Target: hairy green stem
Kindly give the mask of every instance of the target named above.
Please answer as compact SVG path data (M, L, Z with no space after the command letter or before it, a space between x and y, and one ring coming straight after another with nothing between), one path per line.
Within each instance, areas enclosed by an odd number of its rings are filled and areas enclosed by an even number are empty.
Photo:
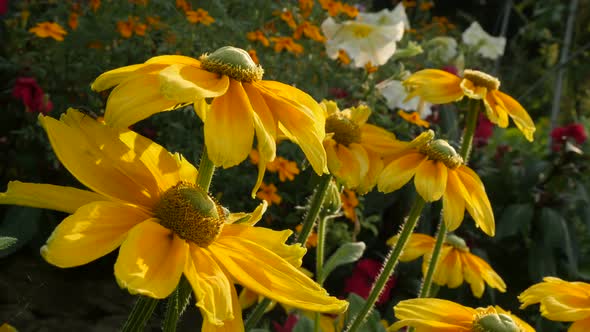
M346 330L348 332L356 332L361 326L371 311L378 298L385 287L387 282L392 274L407 243L415 227L420 216L425 203L424 199L420 195L416 195L415 200L408 217L402 227L398 240L387 256L382 269L374 284L368 297L363 307Z
M472 143L477 123L479 113L479 109L481 101L479 100L469 99L469 107L466 122L465 128L461 142L460 155L463 159L465 164L467 164L472 148Z
M317 234L316 257L316 272L315 272L317 284L323 285L324 279L322 276L322 271L324 262L325 252L325 236L327 227L327 223L328 217L324 216L320 218L317 229ZM316 313L314 323L314 332L320 332L320 313Z
M204 190L208 192L211 182L215 168L213 162L209 159L206 147L204 145L201 158L199 165L198 173L196 181L199 186Z
M156 299L144 296L139 296L130 314L121 331L124 332L139 332L144 331L145 327L158 303L158 300Z

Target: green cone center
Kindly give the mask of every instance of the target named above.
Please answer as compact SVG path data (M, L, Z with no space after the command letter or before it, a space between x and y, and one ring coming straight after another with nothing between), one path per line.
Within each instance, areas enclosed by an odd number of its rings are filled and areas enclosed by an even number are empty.
M171 230L182 239L193 242L201 247L206 247L212 243L219 235L225 222L225 214L222 207L215 202L206 192L196 185L186 182L181 182L165 191L155 209L155 215L159 220L161 225Z
M210 72L228 76L233 79L242 82L249 82L258 81L262 79L264 71L262 67L254 62L248 53L248 52L242 49L230 46L226 46L217 50L210 54L203 54L199 59L201 62L201 67Z
M489 90L498 90L500 86L500 81L496 78L490 75L480 71L475 70L465 69L462 76L472 82L476 86L485 87Z
M348 146L352 143L360 143L361 139L361 131L359 126L350 119L340 113L336 113L331 115L326 119L325 128L326 133L333 133L332 138L338 143L343 145Z
M451 169L455 169L463 164L463 160L453 147L446 141L441 139L437 139L429 142L423 145L418 148L420 152L425 154L432 160L443 162L447 167Z
M478 332L520 332L521 330L519 326L509 315L501 313L495 313L493 314L488 314L478 318L474 324L474 330Z
M469 250L468 246L467 246L465 240L460 237L453 234L448 234L445 239L445 243L450 245L459 250L468 252Z

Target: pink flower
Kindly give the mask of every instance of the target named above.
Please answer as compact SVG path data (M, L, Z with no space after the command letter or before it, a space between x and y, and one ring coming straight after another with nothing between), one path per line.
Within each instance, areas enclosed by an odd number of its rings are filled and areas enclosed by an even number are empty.
M479 116L478 123L474 135L474 140L475 146L480 147L487 145L489 139L493 134L493 130L494 126L490 120L489 121L485 114L481 113Z
M587 134L582 124L575 123L562 127L558 127L552 130L551 135L553 142L552 149L555 151L560 151L563 145L570 138L575 140L579 144L583 144L587 138Z
M0 0L0 15L3 15L7 13L8 11L8 0Z
M354 293L366 299L370 292L373 284L381 269L381 262L367 258L366 258L361 260L357 263L353 272L352 276L345 281L345 292ZM395 278L391 277L386 284L386 285L377 302L377 304L384 304L389 298L391 288L395 285Z
M277 322L273 322L273 326L275 331L278 332L291 332L297 323L298 322L298 318L295 314L290 314L287 318L283 325L281 325Z
M53 104L38 84L35 78L31 77L18 77L15 82L12 93L13 97L22 100L25 106L27 112L48 114L53 108Z

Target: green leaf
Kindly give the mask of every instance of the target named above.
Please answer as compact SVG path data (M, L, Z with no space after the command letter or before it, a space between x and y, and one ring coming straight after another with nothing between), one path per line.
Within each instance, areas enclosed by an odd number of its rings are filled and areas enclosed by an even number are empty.
M306 332L313 331L314 329L314 322L310 319L302 315L301 315L292 331L293 332Z
M372 310L368 316L365 322L360 326L359 331L368 332L386 332L385 327L381 323L381 318L379 312L376 310ZM349 303L349 311L348 309L345 322L345 326L348 326L353 318L357 315L364 305L366 301L358 295L353 293L350 293L347 299Z
M323 268L318 278L319 281L324 281L335 268L342 265L351 263L356 261L361 258L366 247L365 242L353 242L349 243L346 243L339 247L333 255L328 259Z
M39 209L26 207L12 206L7 211L5 217L0 226L0 235L3 237L11 237L17 239L16 243L7 248L0 249L0 258L5 257L15 252L30 242L30 241L36 233L38 228L38 224L41 214L41 210Z
M517 235L521 231L527 230L533 217L534 206L527 204L514 204L508 206L503 212L500 219L497 224L496 229L496 238L500 239L511 236Z
M3 250L8 248L12 246L18 241L16 238L12 237L0 237L0 250Z

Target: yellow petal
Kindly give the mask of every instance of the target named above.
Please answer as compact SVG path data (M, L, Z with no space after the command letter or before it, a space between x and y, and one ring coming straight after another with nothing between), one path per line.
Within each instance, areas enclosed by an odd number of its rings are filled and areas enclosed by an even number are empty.
M443 198L443 219L449 231L454 231L460 226L464 218L465 206L465 201L461 192L467 192L454 170L449 170L448 173L447 186Z
M231 286L231 296L232 310L234 314L234 318L223 322L225 324L222 326L217 326L208 322L207 320L204 320L202 327L202 332L244 332L244 324L242 318L242 312L239 303L235 287Z
M95 91L101 91L109 89L119 84L124 80L128 78L133 74L142 73L146 73L165 68L161 65L156 65L136 64L134 65L126 66L122 67L112 70L106 72L100 75L91 85L91 89Z
M229 215L227 223L237 223L245 225L254 226L260 219L261 221L262 216L266 211L268 204L264 199L256 208L252 213L246 213L242 212L238 213L232 213Z
M541 303L541 314L545 317L551 320L562 321L573 321L590 318L590 284L579 282L567 282L558 278L546 277L542 283L535 284L524 291L518 298L522 302L521 309L533 303Z
M339 313L347 310L348 302L329 296L325 290L287 261L265 248L242 237L222 236L209 247L218 261L240 284L260 294L282 303L306 310L331 313Z
M493 92L488 93L484 100L484 105L486 110L486 114L489 120L493 123L497 125L502 128L506 128L508 125L508 115L505 109L506 108L502 100L497 98L497 94Z
M464 94L470 98L481 100L479 99L484 99L488 91L486 87L480 86L475 85L473 82L465 78L463 78L460 84L460 86Z
M567 332L585 332L590 331L590 318L582 320L581 320L574 322L573 323L569 328Z
M365 124L360 127L361 131L361 144L368 150L376 153L380 155L385 155L395 153L405 148L407 144L397 140L394 134L382 128L369 124Z
M475 297L479 298L483 295L484 287L484 280L490 287L498 289L501 293L506 291L506 285L499 275L493 270L489 264L479 257L470 253L464 253L461 258L462 258L464 269L465 280L470 284L472 292Z
M378 188L380 192L388 193L399 189L409 181L414 175L417 169L422 162L427 159L427 157L417 152L411 152L406 154L405 154L386 165L378 179Z
M329 171L333 174L337 174L339 170L342 166L341 162L336 151L338 143L330 137L326 137L323 143L326 152L327 158L327 164Z
M259 295L252 291L246 288L243 288L239 295L239 300L240 306L242 309L246 309L254 305L258 301Z
M461 100L464 95L463 91L460 86L461 78L455 75L442 70L432 69L426 69L417 72L409 76L403 83L403 84L409 91L406 101L411 99L417 96L421 98L425 101L434 104L443 104Z
M188 65L173 64L160 71L159 74L160 92L167 98L180 103L185 102L189 103L200 99L216 97L220 96L226 93L230 81L227 76L213 73L204 70L200 68Z
M425 201L430 202L436 201L440 199L445 191L447 183L447 168L444 163L430 160L426 160L417 167L416 173L414 180L417 192L420 194Z
M241 237L265 248L291 263L291 265L298 267L302 265L302 258L306 252L306 248L298 244L289 245L285 244L287 240L293 233L291 230L276 231L260 227L254 227L243 224L235 224L231 225L225 225L220 236Z
M372 112L370 108L368 106L364 105L360 104L362 105L348 109L350 110L350 119L359 126L365 124Z
M533 135L536 129L534 123L524 108L515 100L510 96L499 91L494 91L495 98L502 100L506 108L505 110L512 119L517 127L524 135L526 139L532 142L534 138L533 139Z
M427 328L422 331L471 331L473 318L476 313L474 309L446 300L431 298L421 298L401 301L394 307L395 315L398 319L414 323L409 326L417 326ZM390 328L390 331L395 331L395 329ZM397 325L400 327L408 325Z
M12 181L8 183L7 191L4 193L0 193L0 204L26 206L60 211L72 214L80 207L95 201L109 201L107 197L96 193L71 187L57 186L48 184L26 183L18 181Z
M447 280L446 285L450 288L455 288L460 286L463 282L463 266L462 261L460 256L460 252L452 247L450 247L447 254L444 257L439 263L436 273L445 274Z
M129 230L139 223L149 218L149 214L135 207L114 202L98 201L80 207L75 213L62 221L56 228L47 241L46 245L41 248L41 254L49 263L63 268L83 265L114 251L124 240Z
M481 228L484 232L490 236L495 236L495 222L492 208L488 198L483 184L478 175L469 168L463 165L456 169L456 173L467 191L464 195L467 210L475 221L477 226Z
M232 310L232 303L231 290L234 286L231 284L221 268L213 258L208 250L199 247L191 243L189 253L184 272L185 275L192 287L196 297L196 304L200 309L205 320L214 325L221 326L225 320L230 320L234 318L234 314Z
M339 181L343 182L346 188L354 188L360 184L361 176L363 176L362 171L361 161L363 158L367 159L366 152L364 156L357 149L357 153L354 152L349 148L341 144L336 144L336 154L340 167L332 172L338 179ZM367 166L368 161L364 159L363 163ZM365 175L368 168L365 168Z
M153 57L144 62L147 64L156 64L171 65L175 64L188 65L198 67L200 67L200 62L196 59L187 56L177 55L163 55L159 56Z
M431 252L434 246L435 239L429 235L417 233L413 233L410 237L409 241L406 245L402 254L400 257L400 261L405 262L411 261ZM394 246L400 236L396 235L388 240L387 245Z
M284 134L292 141L300 146L316 173L322 174L327 172L326 152L321 144L325 136L325 119L322 108L319 105L313 98L302 91L293 87L278 82L270 81L260 81L252 85L261 92L265 102L279 123L279 127Z
M157 183L153 176L140 161L134 160L135 154L117 138L117 132L87 116L83 117L82 113L70 111L59 121L43 115L39 118L47 133L52 146L55 153L64 166L83 184L97 193L132 203L147 206L154 204L159 193Z
M177 286L184 269L188 251L188 244L170 231L157 223L157 219L149 219L135 226L128 234L121 246L115 266L115 276L120 287L128 289L131 294L139 294L159 299L167 297Z
M361 195L365 194L374 188L377 182L377 179L383 169L384 165L383 160L375 153L367 149L367 155L369 159L369 169L366 175L361 180L360 184L356 190Z
M225 168L234 166L246 159L252 147L254 135L253 115L253 111L247 95L240 82L231 79L227 93L220 97L215 98L210 111L206 118L204 128L205 142L209 157L216 166L222 166Z
M157 73L135 75L122 82L112 91L108 99L105 114L105 122L110 126L117 128L126 128L135 123L157 113L172 110L183 105L176 101L165 98L160 92L160 85Z

